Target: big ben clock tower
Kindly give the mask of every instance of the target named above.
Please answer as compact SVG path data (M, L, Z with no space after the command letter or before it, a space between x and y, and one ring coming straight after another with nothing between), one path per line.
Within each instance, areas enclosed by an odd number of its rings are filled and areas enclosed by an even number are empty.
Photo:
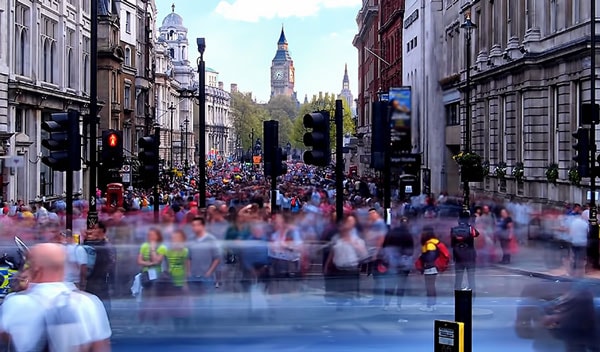
M295 100L294 84L295 80L295 72L294 65L288 50L288 46L283 27L277 44L277 51L271 65L271 97L281 95L285 95L290 97Z

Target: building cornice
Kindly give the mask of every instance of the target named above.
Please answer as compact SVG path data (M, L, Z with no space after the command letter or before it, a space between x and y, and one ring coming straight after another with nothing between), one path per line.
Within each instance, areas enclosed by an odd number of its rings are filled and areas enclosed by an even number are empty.
M387 20L384 24L381 25L378 32L381 34L385 33L387 30L395 24L397 20L401 20L404 15L405 10L403 9L396 9Z

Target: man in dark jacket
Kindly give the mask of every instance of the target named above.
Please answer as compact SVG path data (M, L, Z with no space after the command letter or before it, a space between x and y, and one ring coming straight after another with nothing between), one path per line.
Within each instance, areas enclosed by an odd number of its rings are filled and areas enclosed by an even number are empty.
M87 284L84 290L97 296L103 303L109 316L111 308L111 293L114 284L116 260L116 249L108 240L106 236L106 226L101 221L95 228L87 233L83 246L89 246L87 250L89 255L94 255L89 252L95 253L95 260L92 268L88 273Z
M464 272L466 271L469 288L474 291L475 289L475 278L476 252L474 242L474 238L479 236L479 232L469 224L470 216L469 212L462 212L459 218L458 225L451 229L451 246L453 250L453 255L455 266L455 289L459 290L463 288L462 285Z

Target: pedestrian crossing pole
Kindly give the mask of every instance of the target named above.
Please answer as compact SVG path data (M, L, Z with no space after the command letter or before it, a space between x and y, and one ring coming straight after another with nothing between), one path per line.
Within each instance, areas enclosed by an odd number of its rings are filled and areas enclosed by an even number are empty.
M596 23L595 19L596 15L596 1L591 1L590 36L591 43L590 56L590 95L591 111L592 115L591 119L590 138L590 153L591 158L588 159L592 166L590 181L590 202L589 221L588 244L588 260L591 261L591 267L595 269L600 269L599 229L598 224L596 200L596 176L598 168L596 164L595 155L597 150L595 129L598 122L598 109L596 104L595 83L596 79L595 75L596 71L596 30L595 32Z

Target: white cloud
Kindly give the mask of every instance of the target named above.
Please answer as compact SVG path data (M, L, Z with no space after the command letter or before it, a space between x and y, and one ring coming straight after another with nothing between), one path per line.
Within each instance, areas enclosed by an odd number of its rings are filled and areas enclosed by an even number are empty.
M361 0L221 0L216 7L215 12L227 19L251 22L256 22L262 19L287 18L290 17L306 17L316 15L321 9L326 8L354 7L361 5Z

